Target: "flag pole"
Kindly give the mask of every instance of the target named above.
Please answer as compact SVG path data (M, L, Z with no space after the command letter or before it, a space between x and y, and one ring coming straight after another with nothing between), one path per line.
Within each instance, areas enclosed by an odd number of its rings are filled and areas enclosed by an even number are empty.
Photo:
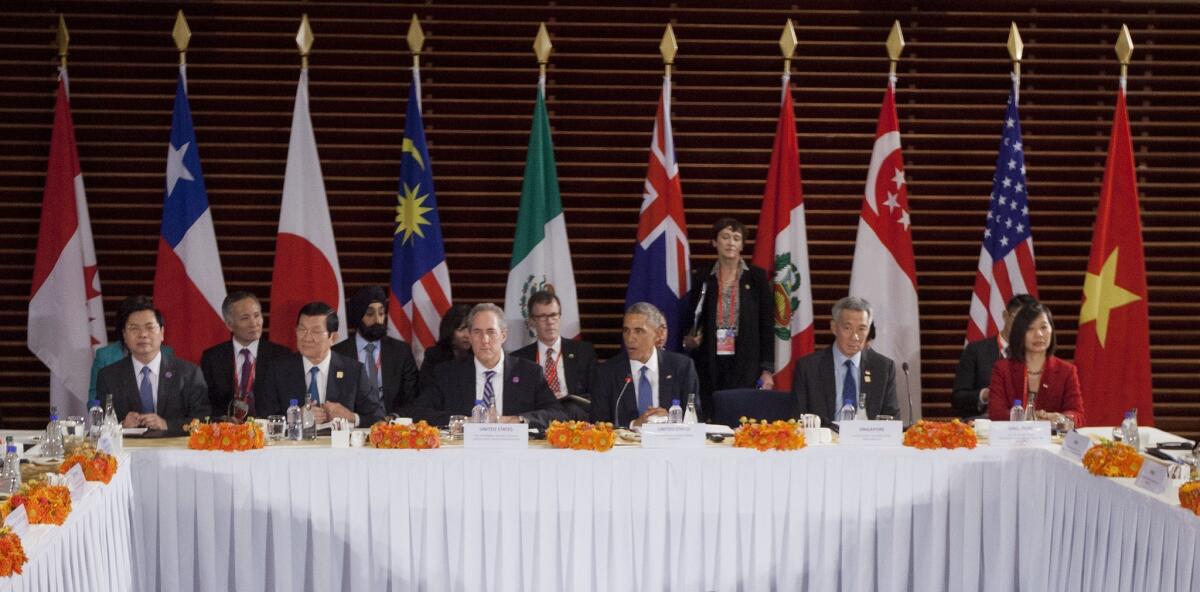
M792 19L788 19L785 24L784 28L779 41L779 44L783 58L783 70L784 76L790 77L791 65L798 43Z
M886 46L889 58L889 78L892 79L896 78L897 65L905 44L899 21L895 20L886 41Z
M1127 82L1127 75L1128 67L1134 48L1130 33L1126 25L1123 23L1117 42L1115 49L1120 65L1120 76L1119 81L1122 91L1126 90Z
M673 64L677 51L677 43L672 26L668 24L661 41L659 49L664 63L664 73L666 77L670 77Z
M66 70L67 66L68 50L70 38L63 15L60 13L58 21L58 30L56 36L56 42L58 49L58 56L60 60L60 68Z
M179 54L179 64L181 67L186 66L186 54L191 36L191 32L184 15L183 11L179 9L172 34L175 44Z
M406 37L407 43L413 58L413 66L414 70L419 69L420 55L422 51L425 37L417 15L414 13L411 19L409 28Z
M1023 43L1015 22L1012 22L1007 43L1007 47L1010 58L1013 64L1013 69L1014 83L1019 86L1021 71L1021 62L1023 55Z
M302 69L307 70L309 64L308 60L311 50L314 38L307 13L302 14L302 20L295 39L301 58Z
M546 76L548 61L553 48L548 32L543 21L539 26L539 29L534 42L533 47L539 66L539 80L544 81Z

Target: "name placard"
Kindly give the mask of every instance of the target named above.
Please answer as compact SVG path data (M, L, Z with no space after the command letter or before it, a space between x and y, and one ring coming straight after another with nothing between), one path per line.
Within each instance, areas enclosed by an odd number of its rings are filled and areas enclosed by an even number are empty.
M66 473L66 484L69 490L72 501L77 501L82 497L86 490L87 482L81 465L76 464Z
M898 420L868 421L859 420L839 422L839 443L845 445L874 446L901 446L903 442L902 422Z
M10 528L20 539L25 539L28 533L29 525L26 507L22 505L11 511L4 521L4 525Z
M1049 445L1051 436L1051 426L1049 421L1012 421L1006 422L1000 421L992 423L989 434L989 445L1001 447L1028 447Z
M1148 459L1144 461L1135 481L1136 486L1152 493L1156 494L1160 494L1164 493L1169 482L1167 467L1164 465Z
M464 425L464 447L469 448L528 448L528 426L523 424L482 423L484 424L469 423Z
M1073 430L1064 436L1062 454L1072 459L1081 461L1083 457L1092 445L1090 438Z
M643 424L641 432L641 447L646 448L699 448L704 446L706 428L704 424Z
M110 455L115 455L115 447L112 438L107 434L100 436L97 442L97 449L100 451Z

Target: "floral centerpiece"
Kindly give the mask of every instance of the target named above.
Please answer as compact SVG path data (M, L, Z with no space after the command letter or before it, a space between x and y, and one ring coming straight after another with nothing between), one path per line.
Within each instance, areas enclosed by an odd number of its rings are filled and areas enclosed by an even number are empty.
M978 442L974 428L956 419L955 419L949 422L920 420L905 432L903 445L920 449L959 448L974 449Z
M25 506L29 524L49 524L62 525L72 510L70 493L67 487L59 485L50 485L47 481L40 480L24 484L0 509L0 516L5 517L15 509L21 506Z
M194 450L218 450L228 452L251 450L264 448L265 440L265 435L257 422L249 420L244 423L238 424L224 422L218 423L202 423L194 419L186 428L189 432L188 447Z
M754 448L761 451L772 450L796 450L806 446L804 434L794 419L786 421L778 420L769 423L765 420L757 421L743 417L739 419L741 424L734 432L733 447Z
M1094 475L1112 477L1136 477L1144 461L1143 457L1131 446L1105 439L1098 445L1091 447L1084 456L1082 460L1084 467Z
M98 481L108 484L116 472L118 464L115 457L89 446L79 448L70 454L59 467L59 474L66 474L74 465L80 465L83 471L85 479L89 481Z
M373 447L384 449L428 449L437 448L441 445L437 428L423 421L407 425L393 424L381 421L371 426L368 440Z
M1200 516L1200 478L1198 478L1193 466L1193 472L1190 480L1181 485L1178 491L1178 496L1182 507L1189 510Z
M555 448L577 450L588 450L600 452L611 450L617 438L611 423L600 422L595 424L581 421L560 421L556 420L551 422L546 434L548 442Z
M0 530L0 577L9 577L15 574L21 574L23 565L28 561L20 539L11 529L5 527Z

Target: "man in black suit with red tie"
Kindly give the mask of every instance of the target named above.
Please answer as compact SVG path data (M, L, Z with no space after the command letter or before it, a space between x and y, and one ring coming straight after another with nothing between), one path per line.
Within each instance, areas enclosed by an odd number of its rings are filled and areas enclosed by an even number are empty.
M511 353L513 356L529 360L542 367L548 386L563 406L570 419L586 421L590 414L590 406L568 395L590 400L591 386L596 364L596 357L593 344L583 341L563 339L560 333L561 304L557 296L551 291L537 291L530 295L528 300L527 323L535 335L536 341Z
M414 405L413 415L439 425L446 425L451 415L470 415L477 400L494 410L499 422L527 422L531 427L545 428L554 419L567 419L564 410L550 390L543 376L541 367L528 360L505 354L503 348L507 333L503 310L491 302L475 305L468 318L473 356L468 359L445 362L435 368L433 381Z
M290 399L296 399L302 406L306 400L315 401L314 414L317 424L325 423L336 417L343 418L355 427L368 427L383 418L384 410L376 389L371 387L364 367L356 359L346 357L332 351L332 345L337 338L338 316L332 307L322 302L311 302L300 309L296 330L299 353L291 353L279 358L272 364L264 404L269 404L269 414L285 414Z
M264 396L266 380L272 361L290 351L284 347L263 339L263 317L260 302L253 293L236 291L227 295L222 304L222 313L232 338L206 349L202 355L200 366L207 385L210 404L215 415L227 415L238 422L250 416L258 416L258 401Z

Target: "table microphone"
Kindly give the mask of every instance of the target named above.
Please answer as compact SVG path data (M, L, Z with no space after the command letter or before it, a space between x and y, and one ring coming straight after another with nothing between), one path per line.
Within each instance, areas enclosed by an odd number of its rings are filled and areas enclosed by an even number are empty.
M905 385L908 409L910 414L910 426L916 423L915 417L913 413L913 409L911 397L911 390L909 386L910 371L908 362L906 361L902 363L902 370L905 375Z
M631 375L624 377L624 384L619 392L618 396L614 405L614 412L613 421L614 425L620 427L618 413L620 401L624 393L632 381Z

